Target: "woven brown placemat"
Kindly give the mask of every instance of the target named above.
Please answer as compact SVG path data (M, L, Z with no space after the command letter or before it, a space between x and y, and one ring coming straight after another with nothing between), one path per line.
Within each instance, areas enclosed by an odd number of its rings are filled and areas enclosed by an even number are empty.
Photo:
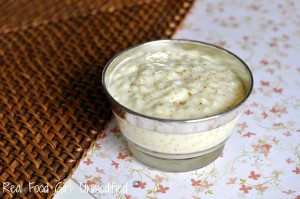
M112 56L131 45L151 40L171 37L192 5L194 0L104 0L100 1L84 0L45 1L39 0L8 1L4 0L0 2L0 190L0 198L51 198L62 185L65 180L69 178L77 167L80 161L101 135L111 116L108 103L102 90L101 79L101 71L105 64ZM30 183L36 183L31 185L47 185L49 189L44 192L28 188ZM10 189L18 185L21 189Z

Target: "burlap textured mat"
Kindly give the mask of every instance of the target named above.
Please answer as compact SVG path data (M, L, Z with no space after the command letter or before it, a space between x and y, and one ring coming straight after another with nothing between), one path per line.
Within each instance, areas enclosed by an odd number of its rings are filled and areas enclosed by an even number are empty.
M104 0L100 1L84 0L63 0L59 1L35 0L11 1L1 0L0 5L0 174L0 198L51 198L62 185L64 181L70 177L82 159L100 136L111 116L108 103L102 90L101 81L101 71L107 61L118 52L129 46L150 40L168 38L173 34L192 5L194 0ZM49 190L41 191L30 189L29 184L33 185L48 186Z

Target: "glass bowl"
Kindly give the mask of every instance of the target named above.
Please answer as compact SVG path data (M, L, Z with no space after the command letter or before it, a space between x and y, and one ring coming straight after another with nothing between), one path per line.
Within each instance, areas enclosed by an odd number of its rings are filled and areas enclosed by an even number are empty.
M231 134L243 109L243 105L250 96L253 86L253 79L252 74L248 66L237 56L225 49L203 42L187 40L158 40L138 45L127 49L117 55L108 62L102 74L102 83L109 100L114 115L118 125L123 135L127 141L129 149L135 158L148 165L166 171L178 172L194 170L205 166L209 164L219 157L223 150L226 141ZM242 83L245 91L245 95L243 99L231 108L218 114L203 118L195 119L165 119L148 116L134 111L121 104L110 95L108 81L113 71L120 62L129 57L133 57L138 53L153 53L163 51L193 53L197 52L201 56L205 56L217 63L225 65L236 74Z

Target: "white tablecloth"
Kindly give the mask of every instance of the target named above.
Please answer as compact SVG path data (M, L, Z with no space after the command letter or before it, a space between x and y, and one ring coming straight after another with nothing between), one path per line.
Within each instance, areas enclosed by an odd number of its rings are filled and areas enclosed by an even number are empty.
M207 167L192 172L176 173L164 172L149 168L137 161L130 155L125 143L114 121L106 132L106 137L101 138L80 165L72 177L86 190L87 185L95 185L94 190L90 190L95 197L102 198L181 198L281 198L300 198L300 2L295 0L254 0L250 1L228 0L196 0L196 4L178 31L174 38L192 39L216 44L231 51L243 59L249 66L253 72L255 84L254 90L238 123L227 143L221 157Z

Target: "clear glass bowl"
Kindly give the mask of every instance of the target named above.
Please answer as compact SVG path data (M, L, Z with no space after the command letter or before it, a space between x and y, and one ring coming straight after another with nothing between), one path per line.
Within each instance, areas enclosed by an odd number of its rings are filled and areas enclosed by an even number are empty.
M223 150L225 142L230 136L239 116L243 109L243 105L250 95L253 87L253 79L252 74L249 68L242 60L232 53L214 45L196 41L186 40L157 40L129 48L120 53L110 60L104 69L102 76L102 84L111 104L111 108L123 135L127 140L129 149L136 158L147 165L166 171L187 171L197 169L205 166L209 164L219 157ZM122 105L112 97L108 89L108 80L114 69L121 61L138 53L138 52L153 53L161 50L180 51L187 53L196 51L202 56L210 57L214 62L225 65L236 73L243 84L245 91L245 96L240 102L230 109L224 112L205 118L181 120L164 119L147 116L129 109Z

